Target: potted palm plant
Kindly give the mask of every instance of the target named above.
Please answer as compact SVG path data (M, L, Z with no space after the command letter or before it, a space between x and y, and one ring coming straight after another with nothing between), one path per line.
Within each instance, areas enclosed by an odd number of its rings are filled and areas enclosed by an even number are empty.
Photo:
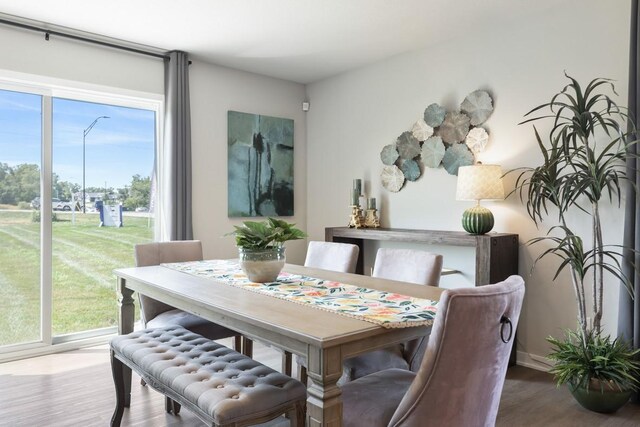
M284 242L305 238L306 234L292 224L273 218L268 218L267 220L258 222L254 221L246 221L240 226L234 226L235 230L229 234L234 235L239 252L240 265L250 281L262 283L275 281L286 261Z
M578 81L564 73L570 82L547 103L536 107L525 115L527 119L520 124L548 120L552 125L547 140L543 141L534 125L534 133L544 161L540 166L516 169L519 173L514 190L526 206L528 214L537 225L549 215L549 209L553 209L557 222L546 235L531 240L529 244L547 244L534 263L550 255L559 257L561 262L555 273L554 280L564 271L568 271L577 301L578 331L569 331L563 339L547 338L553 348L549 358L557 362L551 372L555 374L558 384L567 383L573 395L581 404L589 409L602 412L612 412L628 401L631 391L639 388L640 366L637 360L638 350L632 350L628 343L602 335L602 321L605 274L609 274L626 285L631 293L628 280L621 270L621 246L605 244L601 222L601 204L606 203L621 203L621 183L626 180L625 163L629 155L628 147L635 142L635 130L627 133L624 128L633 129L628 116L604 91L615 89L611 80L600 78L592 80L583 90ZM582 214L591 216L591 229L586 239L575 232L571 220ZM587 324L590 316L593 324Z

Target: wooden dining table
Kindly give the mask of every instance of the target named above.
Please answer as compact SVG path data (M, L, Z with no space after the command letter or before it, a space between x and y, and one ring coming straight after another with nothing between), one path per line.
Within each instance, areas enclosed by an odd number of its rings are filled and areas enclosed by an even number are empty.
M429 334L431 326L423 326L400 328L386 328L370 322L253 292L207 278L199 277L161 266L150 266L117 269L119 300L119 335L133 332L135 319L133 293L138 292L237 331L243 335L300 356L306 357L309 378L306 421L308 426L342 426L342 407L341 390L337 383L342 373L343 360L353 356ZM434 300L439 300L443 289L370 277L361 275L341 273L287 264L282 271L374 289ZM130 398L130 371L128 373L126 400Z

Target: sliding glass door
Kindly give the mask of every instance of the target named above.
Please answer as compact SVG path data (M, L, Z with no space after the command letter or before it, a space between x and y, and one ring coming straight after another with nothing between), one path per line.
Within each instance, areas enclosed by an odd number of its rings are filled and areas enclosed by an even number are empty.
M155 157L160 101L56 89L13 85L0 79L0 296L0 361L7 354L113 332L117 325L117 305L113 269L134 265L133 248L134 244L154 241Z
M155 111L58 98L53 98L53 167L52 194L59 203L52 226L53 248L53 329L54 341L67 334L95 334L96 330L117 326L117 308L114 296L114 282L113 269L133 265L133 245L153 240L153 214L150 210L151 202L151 180L154 162L155 134Z
M32 342L41 340L41 232L39 218L32 209L32 205L38 202L40 194L40 183L42 128L41 124L42 110L42 95L0 90L0 296L0 347Z

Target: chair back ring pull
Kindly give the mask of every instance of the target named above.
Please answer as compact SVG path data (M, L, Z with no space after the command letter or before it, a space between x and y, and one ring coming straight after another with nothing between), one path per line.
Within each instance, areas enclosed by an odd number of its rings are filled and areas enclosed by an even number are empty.
M501 319L500 320L501 325L500 332L500 337L504 344L508 343L511 339L513 334L513 326L511 321L509 317L502 315ZM509 329L509 330L507 338L505 340L505 325L507 325L508 323Z

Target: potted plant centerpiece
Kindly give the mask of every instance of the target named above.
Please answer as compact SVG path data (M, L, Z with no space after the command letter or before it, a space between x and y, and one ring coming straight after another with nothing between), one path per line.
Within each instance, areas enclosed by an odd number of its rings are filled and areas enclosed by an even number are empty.
M283 245L286 241L305 238L306 234L292 224L273 218L260 222L252 221L246 221L240 226L234 226L235 230L229 234L234 235L239 252L239 261L242 269L251 281L260 283L271 282L276 280L285 263L285 249Z
M560 258L560 264L555 273L554 280L566 269L569 274L577 301L578 331L568 331L564 339L548 338L553 350L549 356L556 364L550 371L555 374L558 385L565 383L579 403L588 409L600 412L613 412L628 401L631 392L639 387L640 365L637 358L639 350L633 350L627 342L604 335L602 331L603 293L605 274L627 285L627 291L631 292L629 283L621 268L621 246L605 244L601 222L602 204L621 203L621 183L627 180L625 165L629 146L636 143L634 128L623 108L619 106L606 94L606 90L616 91L611 80L599 78L592 81L583 89L576 80L565 73L570 82L548 102L535 108L525 115L525 123L548 120L552 126L547 140L543 141L535 125L534 132L544 163L536 167L515 169L519 172L514 190L526 206L528 214L537 225L548 216L551 208L557 221L545 236L532 239L529 244L543 243L547 245L533 264L550 255ZM574 232L574 221L581 215L590 215L591 227L586 236L581 236Z

